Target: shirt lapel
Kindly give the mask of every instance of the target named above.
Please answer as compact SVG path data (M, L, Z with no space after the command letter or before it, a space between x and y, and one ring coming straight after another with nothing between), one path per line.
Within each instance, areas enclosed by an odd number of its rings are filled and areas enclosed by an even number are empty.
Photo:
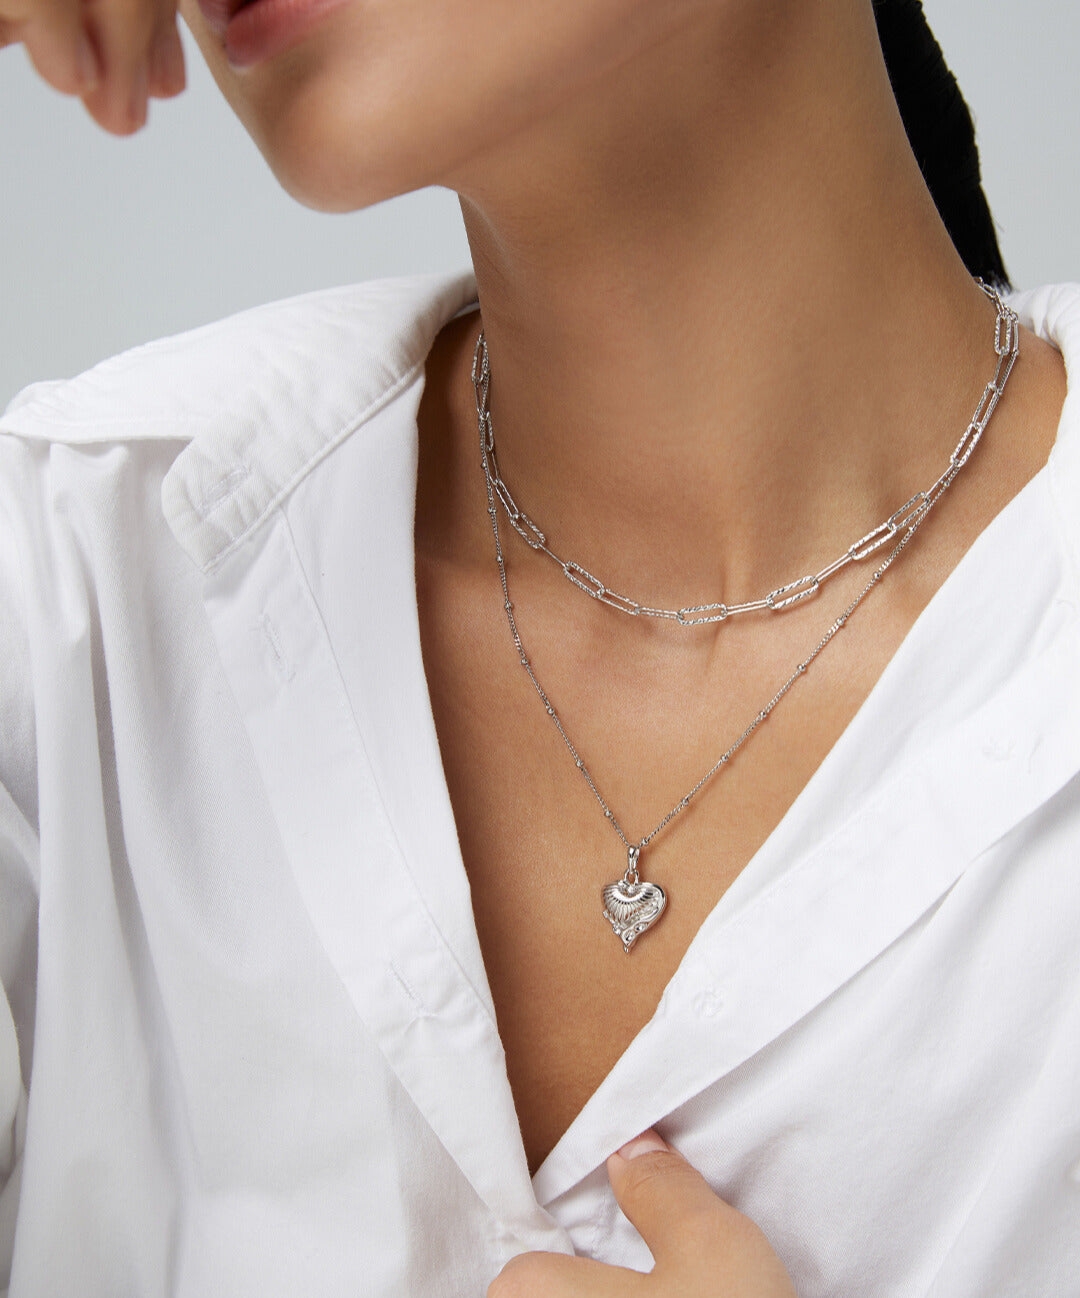
M567 1240L538 1206L532 1190L498 1032L492 1014L448 946L414 880L387 812L325 629L299 563L285 517L278 513L207 578L206 605L222 661L243 715L297 886L313 925L354 1006L417 1107L517 1246L571 1251Z
M414 528L417 464L417 414L425 380L420 372L414 382L302 482L284 506L291 535L340 671L380 796L408 870L450 950L492 1018L494 1008L476 932L469 881L461 857L422 658L415 581Z
M402 804L378 726L371 691L390 707L419 647L411 566L412 510L400 494L415 488L415 411L430 343L444 322L475 299L475 279L466 274L405 277L301 299L233 322L234 338L198 337L188 373L166 375L178 391L202 372L221 376L220 404L171 468L162 486L163 509L175 535L204 573L205 606L226 674L239 705L305 910L353 1005L411 1098L492 1214L492 1240L505 1255L531 1247L570 1253L570 1239L538 1205L532 1190L502 1049L478 952L461 857L450 861L451 886L434 912L399 834ZM299 553L293 529L316 504L303 496L305 485L338 472L346 445L366 464L347 500L354 522L353 545L340 551L331 581L374 581L380 563L409 577L402 588L348 592L352 608L367 614L352 628L390 673L349 692L320 601L331 597L317 552ZM348 568L358 549L370 566Z

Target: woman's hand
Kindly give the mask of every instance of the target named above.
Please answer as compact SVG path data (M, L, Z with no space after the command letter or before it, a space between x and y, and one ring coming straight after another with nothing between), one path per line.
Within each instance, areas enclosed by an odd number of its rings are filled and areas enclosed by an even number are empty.
M511 1260L488 1289L488 1298L717 1298L797 1298L791 1280L763 1233L752 1221L715 1196L702 1176L650 1130L607 1160L609 1176L620 1207L647 1244L656 1262L652 1273L645 1274L584 1259L542 1252L525 1253Z
M167 98L181 92L185 83L184 58L176 22L176 0L0 0L0 46L23 43L36 70L48 83L63 93L80 96L93 119L113 134L126 135L138 130L146 120L148 94Z

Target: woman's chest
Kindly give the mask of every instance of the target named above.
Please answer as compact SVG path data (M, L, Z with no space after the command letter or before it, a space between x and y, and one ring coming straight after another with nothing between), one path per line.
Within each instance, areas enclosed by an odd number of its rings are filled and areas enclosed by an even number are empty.
M675 654L668 674L653 653L636 662L575 651L553 634L538 633L530 666L544 683L555 717L520 664L499 607L486 613L426 585L420 568L421 635L431 703L477 931L530 1168L536 1170L651 1017L697 932L791 806L866 696L880 662L849 654L819 676L821 688L790 700L745 734L776 688L783 650L766 653L744 679L717 689L714 674ZM627 920L602 893L625 878L629 846L650 837L638 860L641 880L664 890L665 908L626 950L611 919ZM731 758L702 784L702 777L742 735Z

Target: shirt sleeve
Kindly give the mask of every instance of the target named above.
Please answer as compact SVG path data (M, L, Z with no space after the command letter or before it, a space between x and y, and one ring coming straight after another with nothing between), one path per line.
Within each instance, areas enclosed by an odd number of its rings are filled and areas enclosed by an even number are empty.
M38 893L37 774L31 659L20 549L11 515L13 499L11 465L12 439L0 433L0 1295L7 1292L11 1267L23 1148L35 1002Z

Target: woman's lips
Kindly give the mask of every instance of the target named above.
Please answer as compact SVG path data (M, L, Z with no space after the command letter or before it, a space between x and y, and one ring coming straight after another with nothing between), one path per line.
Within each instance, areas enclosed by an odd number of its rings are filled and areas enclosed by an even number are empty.
M210 30L220 37L224 36L229 20L240 6L241 0L198 0L199 6Z
M246 0L197 0L208 27L223 40L228 60L233 67L242 68L269 58L294 44L328 12L350 2L350 0Z

